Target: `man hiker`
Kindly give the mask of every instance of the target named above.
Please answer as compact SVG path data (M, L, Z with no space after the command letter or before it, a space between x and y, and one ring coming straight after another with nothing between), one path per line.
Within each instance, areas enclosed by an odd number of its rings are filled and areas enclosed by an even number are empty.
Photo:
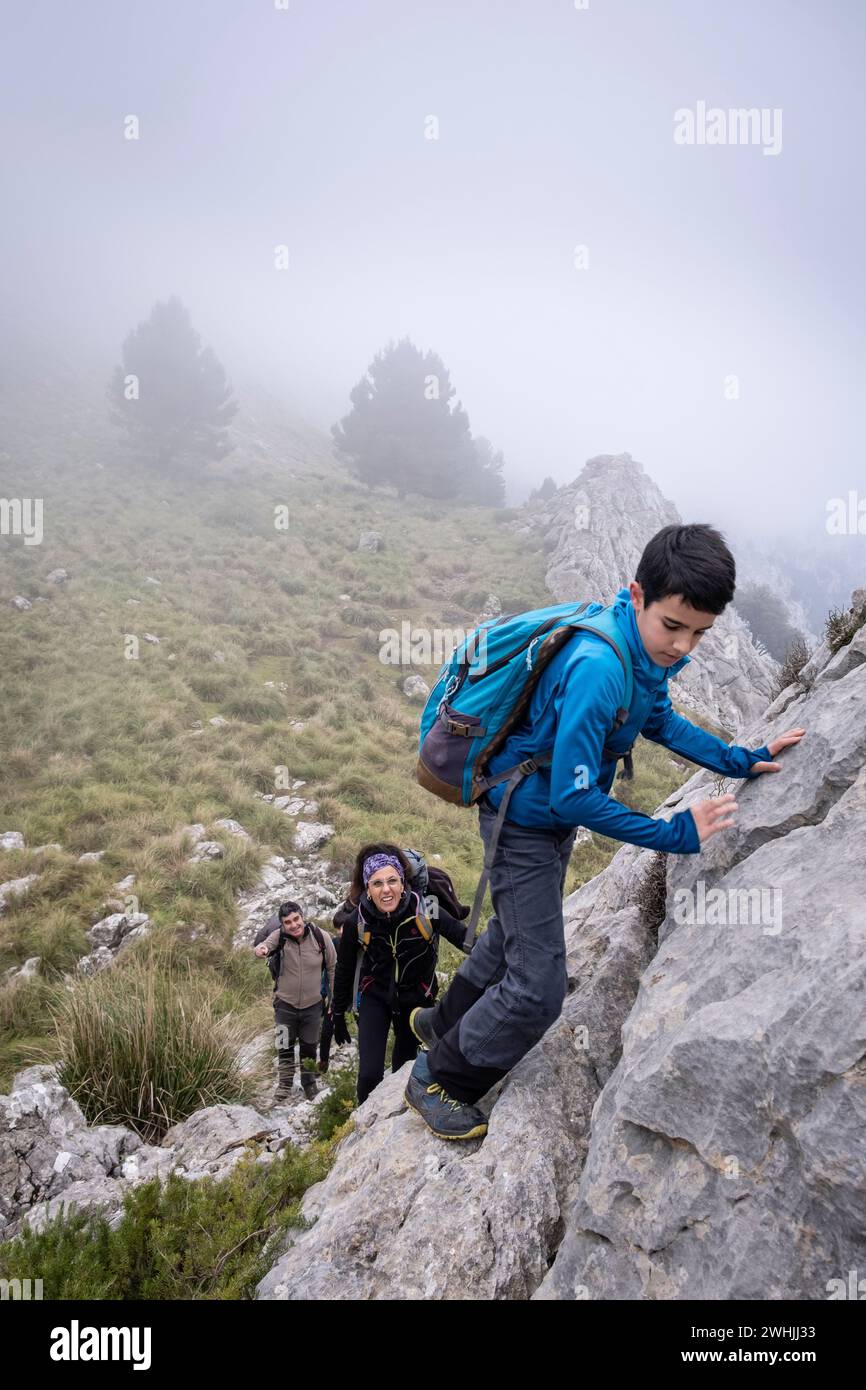
M596 632L577 631L555 651L531 692L526 713L489 760L488 777L552 749L552 758L512 786L489 875L494 914L437 1006L413 1010L410 1026L427 1050L418 1054L404 1096L437 1136L455 1140L478 1138L487 1131L487 1118L476 1102L523 1057L560 1015L567 987L562 903L567 867L578 825L624 841L670 853L698 853L706 840L735 824L736 802L733 793L699 802L665 821L635 812L609 796L619 757L627 756L638 734L729 778L745 778L782 770L774 757L803 738L804 729L794 729L756 750L727 744L674 712L666 686L735 594L735 562L720 533L706 524L666 526L648 542L633 580L619 592L612 609L616 645L627 644L633 679L629 711L622 709L624 667L614 645ZM479 799L479 828L486 853L506 786L502 780ZM451 732L467 733L455 712Z
M295 1069L295 1043L299 1045L302 1088L307 1099L312 1099L317 1093L315 1065L323 1014L323 969L326 977L328 999L332 992L337 953L330 936L311 923L305 922L301 907L295 902L287 901L280 905L278 912L279 925L262 939L259 932L254 945L255 953L259 958L267 958L274 981L275 1036L278 1048L278 1085L274 1098L276 1104L291 1100Z

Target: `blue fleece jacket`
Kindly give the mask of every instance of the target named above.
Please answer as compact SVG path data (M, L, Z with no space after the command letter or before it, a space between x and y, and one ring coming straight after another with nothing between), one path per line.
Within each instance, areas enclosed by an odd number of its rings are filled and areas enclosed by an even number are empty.
M553 657L533 692L527 717L490 762L489 774L499 773L528 757L553 747L553 762L516 785L505 818L525 827L541 827L562 831L580 825L613 838L668 852L699 853L699 834L691 811L680 812L666 822L631 810L608 795L617 770L616 759L602 757L605 743L612 752L626 752L639 734L710 770L735 778L751 776L750 769L758 761L773 761L766 745L754 750L727 744L674 712L667 692L667 681L690 661L688 655L666 668L652 662L643 644L627 587L618 592L613 611L633 660L634 692L631 716L616 735L609 735L623 697L624 679L620 661L608 643L593 633L579 633ZM487 793L488 803L498 809L506 784L499 783Z

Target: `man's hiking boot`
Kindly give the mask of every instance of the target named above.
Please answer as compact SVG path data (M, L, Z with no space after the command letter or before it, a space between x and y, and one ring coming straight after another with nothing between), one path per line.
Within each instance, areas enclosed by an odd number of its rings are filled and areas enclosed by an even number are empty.
M308 1083L305 1079L302 1083L304 1094L306 1100L312 1100L318 1093L318 1088L314 1077Z
M424 1049L427 1049L436 1042L438 1037L432 1026L432 1020L436 1006L427 1008L415 1007L410 1014L409 1021L411 1030Z
M432 1132L442 1139L453 1140L467 1140L482 1137L488 1130L487 1120L483 1112L475 1105L461 1102L447 1095L431 1074L426 1054L420 1051L414 1064L404 1094L407 1104L419 1114Z
M279 1084L274 1092L273 1104L286 1104L290 1103L293 1097L293 1091L291 1086Z

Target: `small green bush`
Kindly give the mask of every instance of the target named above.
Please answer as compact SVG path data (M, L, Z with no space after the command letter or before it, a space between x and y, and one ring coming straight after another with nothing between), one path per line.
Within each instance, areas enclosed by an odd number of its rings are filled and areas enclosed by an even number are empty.
M124 1198L124 1214L115 1231L101 1214L78 1211L63 1212L38 1233L25 1229L16 1239L0 1247L0 1273L4 1278L27 1277L38 1270L46 1300L102 1299L125 1300L252 1299L257 1284L273 1262L272 1247L286 1229L303 1226L299 1203L308 1186L325 1176L333 1156L326 1146L315 1144L305 1151L290 1146L266 1166L244 1157L226 1178L189 1181L173 1173L163 1184L156 1178L133 1188Z
M260 723L268 719L278 719L285 716L285 707L277 696L266 691L260 692L251 690L226 699L223 705L224 715L248 722Z
M804 665L808 662L810 655L810 650L802 636L798 635L791 644L784 658L779 675L776 680L773 691L774 698L797 680Z
M286 594L290 596L297 596L306 593L308 588L307 582L299 578L288 576L283 576L278 581L280 589Z
M352 1066L335 1070L331 1068L328 1074L328 1083L332 1089L316 1109L317 1138L321 1141L331 1140L337 1129L341 1128L351 1116L357 1104L357 1082L358 1070L356 1061Z
M830 611L825 622L825 637L829 644L831 653L835 653L852 640L855 634L866 622L866 602L859 607L848 610L842 610L835 608Z

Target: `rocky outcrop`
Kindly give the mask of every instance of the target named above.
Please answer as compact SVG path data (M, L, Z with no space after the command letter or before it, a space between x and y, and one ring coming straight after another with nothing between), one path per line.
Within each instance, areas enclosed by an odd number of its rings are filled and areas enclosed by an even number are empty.
M150 930L150 919L147 913L118 911L110 914L87 930L86 935L93 948L90 953L77 961L77 969L84 975L93 976L112 964L118 956L136 941L148 935Z
M316 1112L329 1092L328 1078L318 1078L321 1089L315 1098L269 1108L265 1095L263 1110L244 1104L206 1106L167 1131L161 1145L146 1144L134 1130L122 1125L89 1126L80 1108L58 1080L54 1066L32 1066L16 1074L9 1095L0 1095L0 1241L12 1238L24 1224L39 1230L64 1209L99 1210L113 1226L121 1219L124 1194L132 1187L154 1177L166 1178L172 1172L190 1181L204 1177L223 1178L244 1155L252 1153L257 1163L269 1163L284 1147L308 1145L315 1129ZM272 1089L273 1082L262 1075L262 1057L249 1045L245 1073L261 1075L265 1089ZM334 1053L330 1069L335 1075L355 1058L355 1047L345 1047ZM273 1055L273 1032L263 1035Z
M694 856L662 856L628 846L565 903L569 990L560 1019L484 1103L492 1108L487 1138L467 1146L439 1142L401 1102L408 1067L376 1088L360 1111L328 1177L306 1194L302 1213L313 1223L278 1260L259 1288L258 1297L396 1298L687 1299L825 1299L828 1281L866 1267L866 1164L862 1137L866 1129L866 919L861 906L866 859L866 630L862 630L748 727L744 741L755 747L796 724L808 730L803 743L781 755L782 772L738 784L738 823ZM716 791L712 775L700 771L659 810L666 818Z
M30 886L40 877L36 874L30 874L0 883L0 917L9 903L19 896L25 893Z
M235 948L249 947L257 931L274 914L280 902L289 899L299 902L308 916L331 915L343 898L343 883L330 864L319 856L311 855L303 860L296 855L290 859L280 855L273 855L263 864L257 884L237 898L239 922L234 941Z
M27 1213L36 1227L57 1211L60 1194L84 1207L120 1205L122 1201L122 1167L125 1159L146 1147L138 1135L122 1126L87 1126L80 1108L57 1080L53 1067L36 1065L16 1074L10 1095L0 1097L0 1237L7 1238L17 1231L20 1219Z
M384 541L382 535L375 531L367 531L360 534L357 549L363 551L374 553L378 552L384 548Z
M515 524L520 532L541 536L548 555L546 585L558 602L587 599L608 603L635 573L643 548L652 536L664 526L681 522L681 517L636 460L626 453L617 456L603 455L589 460L576 480L544 502L533 502ZM758 715L770 701L778 665L755 646L750 629L731 605L714 622L712 630L704 636L688 664L671 685L671 695L684 711L693 711L733 733Z

